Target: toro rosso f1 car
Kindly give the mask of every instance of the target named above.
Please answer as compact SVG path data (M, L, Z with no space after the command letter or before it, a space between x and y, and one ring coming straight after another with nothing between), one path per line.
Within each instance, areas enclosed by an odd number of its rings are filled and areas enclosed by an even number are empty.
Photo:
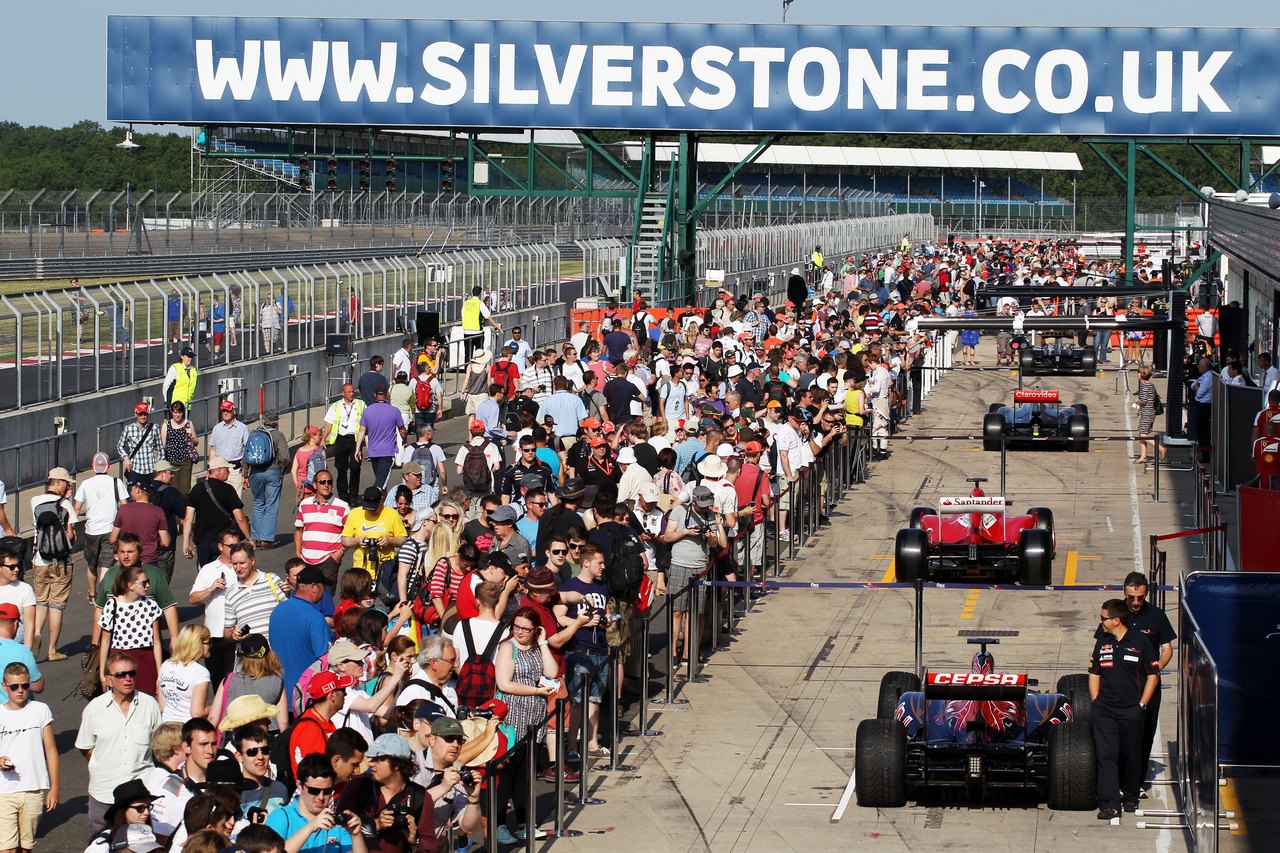
M1041 375L1074 375L1095 376L1097 371L1097 355L1094 347L1078 345L1069 332L1060 337L1046 340L1042 337L1043 344L1034 346L1024 337L1018 336L1011 341L1011 348L1017 353L1021 370L1024 376Z
M999 640L975 637L968 642L981 645L968 672L927 672L923 681L913 672L889 672L882 677L876 719L860 721L856 734L855 789L859 805L867 807L903 807L911 794L922 800L932 791L951 789L970 799L981 799L989 790L1012 789L1032 793L1056 810L1093 809L1096 799L1096 771L1087 674L1061 676L1053 693L1038 693L1027 689L1036 683L1022 673L997 673L987 646Z
M1007 515L1007 500L1002 496L986 496L980 485L986 478L974 477L967 480L975 485L969 497L940 497L938 508L918 507L912 510L908 527L898 531L895 544L895 574L900 582L913 582L917 579L972 577L983 575L1004 575L1029 586L1050 584L1056 545L1052 510L1041 507L1030 508L1025 515Z
M1072 452L1087 452L1089 443L1089 418L1087 406L1081 403L1070 406L1061 406L1059 391L1036 389L1015 390L1011 407L994 402L983 419L983 448L987 451L1000 451L1002 441L1011 446L1036 443L1062 448Z

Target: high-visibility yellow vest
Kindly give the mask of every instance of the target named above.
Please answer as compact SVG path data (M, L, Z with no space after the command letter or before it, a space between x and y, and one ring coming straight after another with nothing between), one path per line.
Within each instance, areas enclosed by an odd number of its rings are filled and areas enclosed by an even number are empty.
M331 445L335 444L342 426L342 408L345 401L340 399L332 404L329 411L332 415L333 424L328 436L327 444ZM352 404L352 415L357 426L360 422L366 405L362 399L356 397Z
M171 402L181 401L189 410L195 395L198 371L194 364L189 368L185 368L180 361L173 365L176 370L176 380L172 389Z
M481 302L480 298L474 296L464 301L462 309L462 328L464 332L477 332L481 330Z

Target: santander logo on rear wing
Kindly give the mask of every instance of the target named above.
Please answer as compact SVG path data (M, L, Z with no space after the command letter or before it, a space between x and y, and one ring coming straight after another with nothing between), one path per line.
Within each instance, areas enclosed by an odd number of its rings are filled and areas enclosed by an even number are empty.
M1029 389L1015 390L1013 397L1015 403L1058 403L1060 399L1059 391L1053 390Z
M939 502L939 515L947 515L973 513L997 513L1002 514L1006 512L1006 499L1002 496L963 496L961 497L940 497Z

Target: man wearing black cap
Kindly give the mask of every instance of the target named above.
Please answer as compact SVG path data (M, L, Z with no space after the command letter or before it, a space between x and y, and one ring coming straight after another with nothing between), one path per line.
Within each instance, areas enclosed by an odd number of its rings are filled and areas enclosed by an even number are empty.
M365 491L360 505L348 513L342 533L342 545L348 549L352 549L353 568L363 568L376 580L377 565L395 558L396 549L403 544L408 534L398 512L383 505L383 492L376 486L370 486ZM366 553L368 540L376 541L376 562L370 564Z
M291 596L275 608L270 619L270 631L275 640L272 649L280 660L284 670L284 696L292 696L293 689L303 671L329 650L330 632L326 620L315 605L323 596L325 589L325 577L316 567L306 566L298 574Z

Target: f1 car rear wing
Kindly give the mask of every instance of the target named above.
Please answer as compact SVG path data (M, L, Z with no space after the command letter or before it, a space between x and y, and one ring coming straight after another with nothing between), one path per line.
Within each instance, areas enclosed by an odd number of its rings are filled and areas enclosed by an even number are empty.
M971 495L959 497L940 497L939 502L939 515L950 515L974 513L992 513L1005 514L1007 503L1003 496L975 496Z
M927 672L925 681L924 690L926 700L976 700L1025 702L1028 682L1026 674L1016 673L938 672Z
M1014 390L1013 399L1015 403L1051 403L1055 404L1059 403L1060 395L1058 391L1054 390L1030 389Z

